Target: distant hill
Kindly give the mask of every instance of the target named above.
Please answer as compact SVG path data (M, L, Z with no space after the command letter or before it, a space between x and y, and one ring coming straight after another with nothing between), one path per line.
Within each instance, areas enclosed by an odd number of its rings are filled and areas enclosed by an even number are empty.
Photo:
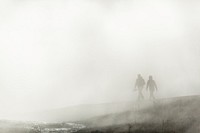
M53 122L63 122L82 121L91 118L108 114L117 113L126 111L131 110L134 108L134 102L123 102L121 103L114 103L96 104L88 104L75 106L71 106L69 107L56 109L39 112L34 113L22 114L18 116L20 117L16 119L24 120L38 121Z

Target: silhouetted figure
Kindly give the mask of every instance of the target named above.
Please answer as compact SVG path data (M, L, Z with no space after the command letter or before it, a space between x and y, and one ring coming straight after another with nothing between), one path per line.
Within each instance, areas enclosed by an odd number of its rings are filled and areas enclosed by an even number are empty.
M155 89L157 92L157 86L155 81L154 81L152 76L149 76L149 79L147 83L146 90L148 91L149 88L150 95L150 99L155 99L154 94Z
M144 89L145 82L141 75L139 74L138 73L138 77L135 84L135 89L139 90L138 91L138 100L144 99L144 97L142 93L143 87Z

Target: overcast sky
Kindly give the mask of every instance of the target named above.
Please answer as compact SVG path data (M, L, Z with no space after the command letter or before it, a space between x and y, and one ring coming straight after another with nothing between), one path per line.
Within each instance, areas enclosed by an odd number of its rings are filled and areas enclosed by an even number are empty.
M151 1L143 0L129 0L125 1L119 0L80 0L76 1L70 0L7 0L0 2L0 109L1 114L8 112L12 113L19 112L25 112L64 107L73 105L99 103L123 101L127 101L136 99L137 94L133 91L136 78L139 72L146 81L151 73L158 85L159 91L155 97L167 97L196 94L200 94L200 11L200 1L172 0L155 0Z

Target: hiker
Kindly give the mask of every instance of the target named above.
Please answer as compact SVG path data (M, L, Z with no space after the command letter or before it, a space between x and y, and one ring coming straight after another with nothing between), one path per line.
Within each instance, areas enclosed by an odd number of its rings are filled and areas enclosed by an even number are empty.
M135 88L137 91L138 89L138 100L144 99L144 97L142 93L143 87L144 89L145 82L141 75L139 74L138 73L138 78L136 79Z
M154 94L155 89L157 91L158 90L157 87L156 82L154 81L152 76L150 74L149 79L147 83L146 90L148 91L149 88L150 95L150 99L155 99Z

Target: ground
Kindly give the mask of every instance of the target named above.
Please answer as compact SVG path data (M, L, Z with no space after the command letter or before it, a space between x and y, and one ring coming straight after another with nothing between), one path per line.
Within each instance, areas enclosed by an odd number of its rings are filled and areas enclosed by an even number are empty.
M82 115L87 114L87 117L83 116L88 119L81 119L78 121L67 121L50 123L34 122L28 122L12 121L4 120L0 121L0 133L47 133L51 132L58 133L117 133L200 133L200 96L186 96L184 97L171 98L163 99L159 99L150 101L148 100L128 103L119 103L114 105L112 104L89 106L84 106L84 111ZM121 104L127 105L130 107L121 106ZM90 116L88 112L85 111L91 111L92 113ZM75 115L78 112L71 113L71 114ZM81 108L80 107L76 107L76 110ZM78 110L79 114L82 110ZM98 111L97 115L94 114ZM121 109L117 109L117 107Z
M76 133L200 133L200 96L188 96L186 97L182 97L167 99L160 99L153 101L141 101L137 103L133 107L133 109L128 111L114 114L110 114L102 116L97 117L83 121L87 127L87 128L81 130Z

